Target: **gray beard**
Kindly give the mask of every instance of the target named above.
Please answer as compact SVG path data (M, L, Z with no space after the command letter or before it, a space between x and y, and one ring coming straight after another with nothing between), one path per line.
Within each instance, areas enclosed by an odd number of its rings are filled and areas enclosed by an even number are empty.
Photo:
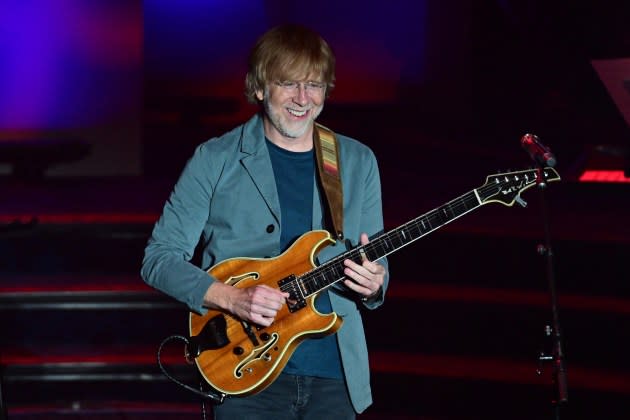
M305 133L320 114L323 109L323 104L317 111L313 116L309 124L308 122L301 127L299 131L295 131L291 132L287 127L283 125L281 117L275 113L273 111L269 103L268 95L265 92L263 103L264 109L272 124L276 129L280 133L284 136L290 138L297 138L301 137Z

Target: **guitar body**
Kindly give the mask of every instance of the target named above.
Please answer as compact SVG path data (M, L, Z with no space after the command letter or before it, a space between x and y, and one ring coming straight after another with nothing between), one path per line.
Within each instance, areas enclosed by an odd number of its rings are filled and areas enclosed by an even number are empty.
M270 326L262 327L247 324L236 318L219 311L211 310L202 316L190 312L190 336L206 338L209 343L202 343L200 347L219 347L203 349L195 359L197 366L205 380L215 389L225 394L245 396L258 392L270 385L280 373L299 343L308 338L319 337L334 333L341 327L342 320L336 313L320 314L314 307L315 294L308 298L304 307L291 312L288 305L284 305ZM207 272L220 281L238 288L244 288L265 285L279 290L279 281L293 275L298 276L314 269L316 256L322 248L334 242L328 232L319 230L304 234L282 255L270 259L240 258L228 259L212 267ZM207 333L209 324L212 331Z

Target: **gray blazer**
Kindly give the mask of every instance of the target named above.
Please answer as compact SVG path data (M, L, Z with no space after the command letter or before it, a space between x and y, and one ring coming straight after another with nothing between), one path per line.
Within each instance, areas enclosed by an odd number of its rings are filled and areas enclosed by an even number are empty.
M185 303L194 312L204 314L203 296L214 279L205 270L228 258L241 257L272 257L280 255L280 221L282 216L271 162L265 141L261 115L256 115L247 122L220 137L212 139L198 146L182 173L165 205L146 247L141 273L142 277L148 284ZM371 236L383 229L380 179L375 156L369 148L355 140L338 134L344 201L344 234L355 246L362 231ZM382 305L384 294L374 302L364 303L348 297L351 293L338 289L330 294L332 309L345 320L337 335L345 378L354 408L359 413L365 410L372 402L369 378L368 353L359 309L359 305L372 309ZM314 187L313 229L322 229L322 206L318 190ZM318 259L321 263L346 250L344 243L338 242L321 250ZM201 237L202 249L202 268L194 266L190 261ZM388 282L387 277L384 286L385 292Z

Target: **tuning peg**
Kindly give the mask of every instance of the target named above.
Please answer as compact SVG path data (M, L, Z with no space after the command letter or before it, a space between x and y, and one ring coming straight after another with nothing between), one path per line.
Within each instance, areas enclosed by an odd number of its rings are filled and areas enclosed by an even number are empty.
M515 198L516 203L517 203L522 207L524 208L527 207L527 202L522 199L520 195L517 195Z

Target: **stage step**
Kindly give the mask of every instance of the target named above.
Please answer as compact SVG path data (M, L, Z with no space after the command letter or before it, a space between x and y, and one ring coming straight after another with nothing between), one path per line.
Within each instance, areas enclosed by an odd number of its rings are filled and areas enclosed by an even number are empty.
M3 332L2 350L3 394L12 419L100 418L155 419L200 417L198 398L168 380L155 364L158 345L168 336L188 333L188 310L182 305L150 288L138 277L142 255L155 215L141 212L137 198L132 200L128 213L92 214L83 210L54 219L55 209L31 223L24 218L2 230L0 249L4 257L0 269L0 327ZM378 310L363 313L373 372L374 405L361 419L517 419L550 418L550 367L537 377L539 351L547 348L544 331L551 318L545 259L536 253L541 237L533 227L538 223L517 209L489 206L389 256L392 279L386 304ZM568 213L554 240L555 269L569 375L571 418L626 418L625 402L630 394L626 377L630 377L629 346L625 336L630 326L630 265L622 263L630 251L630 238L622 239L628 226L621 226L615 233L608 218L597 219L602 228L596 235L597 226L567 228L578 216ZM169 344L164 356L178 377L190 384L198 384L197 367L185 364L182 344ZM566 207L578 199L566 194ZM508 230L507 220L520 226ZM115 187L108 191L115 197Z

